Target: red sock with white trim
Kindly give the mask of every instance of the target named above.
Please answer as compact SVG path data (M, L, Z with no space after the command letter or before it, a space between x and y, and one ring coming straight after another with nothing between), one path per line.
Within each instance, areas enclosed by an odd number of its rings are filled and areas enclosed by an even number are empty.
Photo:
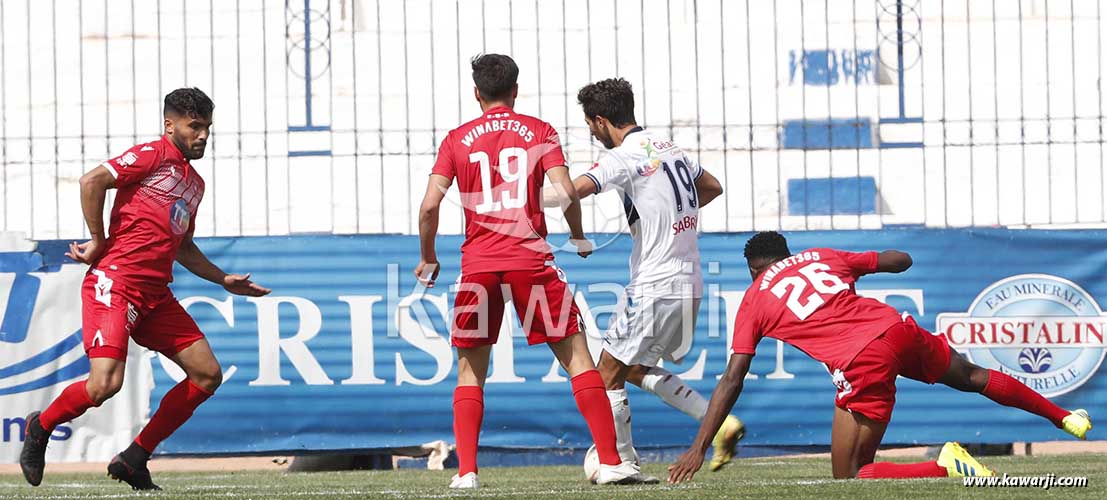
M483 417L483 389L478 386L459 386L455 388L453 408L454 420L453 424L459 465L458 476L463 476L471 472L476 473L478 469L477 464L477 453L479 436Z
M571 383L574 395L579 411L586 421L596 447L600 463L607 465L619 465L621 461L617 448L614 421L606 391L602 378L597 370L593 369L579 374L571 379Z

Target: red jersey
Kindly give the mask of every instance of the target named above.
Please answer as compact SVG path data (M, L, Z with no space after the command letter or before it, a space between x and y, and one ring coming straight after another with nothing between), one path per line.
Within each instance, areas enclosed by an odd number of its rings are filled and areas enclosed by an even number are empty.
M184 238L193 234L196 211L204 193L205 183L166 135L158 141L136 145L118 157L103 163L115 178L115 186L118 191L111 214L106 250L93 267L109 273L112 277L128 285L147 291L157 291L165 288L172 279L172 269L180 245Z
M890 327L901 322L901 317L895 309L876 300L856 295L854 286L857 278L877 271L878 254L874 252L855 253L823 248L815 248L798 253L773 265L755 278L743 297L736 317L732 348L734 353L754 355L757 342L764 336L784 341L826 365L830 370L845 369L861 350Z
M442 142L432 172L457 181L465 214L465 240L461 247L463 273L497 272L510 270L541 269L553 256L546 240L547 232L542 205L542 189L546 170L566 164L557 133L551 125L537 118L519 114L504 105L485 110L483 115L451 131Z

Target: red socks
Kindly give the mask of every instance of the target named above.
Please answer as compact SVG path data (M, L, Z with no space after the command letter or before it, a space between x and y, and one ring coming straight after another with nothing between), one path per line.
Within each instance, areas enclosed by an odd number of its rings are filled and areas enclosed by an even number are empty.
M86 387L87 379L70 384L62 392L40 415L39 420L42 427L49 435L57 425L70 421L82 415L87 409L96 406L89 396Z
M593 369L579 374L571 379L571 383L575 399L579 410L586 421L592 436L601 464L610 465L620 465L621 460L616 447L616 436L613 418L605 387L601 376L597 370Z
M936 477L946 477L948 473L946 468L938 465L936 461L908 464L903 464L888 462L876 462L865 465L858 472L857 479L890 479Z
M177 385L164 396L157 411L135 441L140 446L148 452L152 452L156 446L190 418L194 410L212 394L186 379ZM40 424L49 434L58 425L72 420L82 415L87 409L96 406L89 396L86 387L87 380L82 380L66 387L62 392L39 416Z
M985 396L1002 405L1018 408L1045 418L1058 427L1062 427L1062 421L1069 413L1009 375L995 370L989 370L989 378L982 392Z
M170 435L192 416L195 409L213 394L194 384L190 380L186 379L167 392L161 401L157 411L135 440L138 445L151 454L156 446Z
M601 463L609 465L617 465L621 462L616 448L614 424L606 391L598 371L590 370L572 378L571 384L578 408L585 419L595 442ZM454 432L459 465L458 472L459 476L478 471L477 462L478 440L483 417L483 389L477 386L457 386L454 392L453 412L454 416Z
M459 465L458 476L463 476L471 472L477 472L477 456L478 440L483 418L483 389L478 386L457 386L454 392L453 410L454 414L454 432Z

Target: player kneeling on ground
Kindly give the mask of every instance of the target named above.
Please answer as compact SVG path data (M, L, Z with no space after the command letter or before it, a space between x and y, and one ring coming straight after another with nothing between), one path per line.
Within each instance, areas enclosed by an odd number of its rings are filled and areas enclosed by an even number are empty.
M203 157L212 121L213 102L197 88L173 90L164 100L164 136L158 141L139 145L91 170L80 179L81 205L92 240L81 244L71 243L67 257L90 266L82 287L83 340L91 368L88 378L69 385L44 411L29 414L20 462L25 479L35 487L42 482L48 438L56 426L76 418L115 395L122 387L129 338L142 346L167 356L182 368L187 377L164 395L156 412L132 444L109 462L108 474L138 490L161 489L152 482L146 463L157 445L179 428L222 382L221 368L202 332L169 290L174 260L199 277L220 285L234 295L263 296L271 291L251 282L248 275L228 274L209 261L193 241L197 209L206 185L189 162ZM105 238L102 216L107 189L118 189L111 215L109 237Z
M725 374L711 397L708 413L691 448L669 468L669 483L689 481L700 467L707 444L737 400L757 344L764 337L772 337L794 346L826 365L838 390L830 444L834 478L901 478L994 475L956 443L946 443L936 461L908 464L873 461L893 410L897 375L931 384L939 382L960 391L980 393L998 403L1038 415L1081 440L1092 427L1087 411L1066 411L1007 374L974 365L949 347L945 339L920 328L911 317L903 318L895 309L878 301L855 294L854 285L859 277L876 272L902 273L913 264L908 254L896 251L853 253L818 247L791 255L784 237L775 232L761 232L747 242L744 252L753 281L744 297L736 317L732 353Z

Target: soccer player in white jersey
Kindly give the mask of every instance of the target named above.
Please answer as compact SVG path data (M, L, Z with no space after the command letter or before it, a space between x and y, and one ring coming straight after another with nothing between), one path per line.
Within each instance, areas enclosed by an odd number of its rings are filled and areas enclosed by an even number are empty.
M580 198L599 192L615 191L622 195L634 246L630 258L630 281L619 310L604 336L598 369L603 377L614 416L619 452L623 460L635 460L625 382L630 382L658 396L667 403L701 422L706 413L707 401L677 376L656 365L662 358L678 363L689 351L701 299L703 284L697 238L699 209L723 193L720 182L667 138L638 127L634 118L634 95L629 81L619 78L599 81L583 87L577 95L592 135L610 150L591 170L573 181ZM731 461L736 443L744 433L744 425L731 415L717 433L711 470L716 470ZM544 197L551 202L557 196L551 186Z

